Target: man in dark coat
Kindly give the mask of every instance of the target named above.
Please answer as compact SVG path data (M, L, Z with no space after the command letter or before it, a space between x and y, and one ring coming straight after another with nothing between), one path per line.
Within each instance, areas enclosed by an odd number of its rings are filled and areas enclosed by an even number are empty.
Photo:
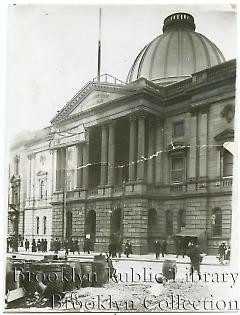
M125 248L124 252L127 258L128 258L131 253L132 255L132 246L129 240L127 240L125 244Z
M163 258L166 253L167 255L167 243L165 239L164 239L161 244L162 256Z
M27 238L25 241L25 250L28 251L29 251L30 242L29 242Z
M86 251L89 255L90 253L90 249L91 245L90 240L91 239L87 238L84 240L84 244L83 248L84 254Z
M219 254L220 258L219 256L219 260L222 264L225 259L226 257L226 252L227 248L225 242L222 242L220 245L218 250Z
M79 255L80 253L80 249L78 239L75 239L74 242L74 251L76 251Z
M200 279L201 279L200 268L200 264L202 259L200 249L198 244L195 245L194 244L189 255L191 262L191 266L190 275L194 276L193 275L194 271L196 270L198 274L199 278Z
M32 252L36 252L37 250L36 242L35 239L33 239L32 244Z
M161 250L161 244L157 239L154 243L154 252L155 250L156 259L159 259L159 257Z

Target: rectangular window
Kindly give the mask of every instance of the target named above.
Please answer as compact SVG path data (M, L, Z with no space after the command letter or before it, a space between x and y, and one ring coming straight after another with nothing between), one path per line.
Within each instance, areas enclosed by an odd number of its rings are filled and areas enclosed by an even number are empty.
M180 137L184 136L184 122L183 120L181 121L174 122L173 127L173 136L176 137Z
M223 177L225 177L232 176L233 174L233 155L229 152L226 150L224 150L223 157Z
M173 157L171 161L171 182L174 183L182 183L184 180L184 164L183 157Z

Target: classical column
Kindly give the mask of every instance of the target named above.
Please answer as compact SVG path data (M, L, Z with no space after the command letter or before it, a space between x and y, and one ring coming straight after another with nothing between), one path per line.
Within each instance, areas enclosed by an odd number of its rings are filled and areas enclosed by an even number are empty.
M144 180L144 168L145 162L143 158L145 155L145 117L147 117L143 114L140 114L138 118L138 152L137 157L138 155L137 172L137 180Z
M35 197L36 180L36 156L33 152L32 157L32 180L31 195L31 199L35 199L36 195Z
M27 162L28 160L28 164L27 179L28 179L27 182L27 199L30 199L31 195L31 179L32 181L31 174L31 161L32 157L30 153L27 157L28 158Z
M61 160L62 158L61 149L57 149L55 154L56 160L56 169L55 176L56 186L56 190L60 190L62 189L61 184L61 170L62 160Z
M107 177L107 155L108 151L107 134L107 129L106 125L103 125L101 128L102 133L101 142L101 182L100 180L101 185L106 185Z
M163 153L160 152L163 151L163 135L164 137L163 121L159 118L157 118L156 121L156 154L158 151L158 153L155 160L155 182L159 184L160 183L162 183L163 178Z
M136 158L136 140L137 132L136 117L132 116L129 117L130 121L130 130L129 153L129 181L133 181L135 180Z
M78 147L79 146L75 145L73 151L73 162L71 166L71 169L73 166L73 188L74 190L77 186L78 188L78 174L77 170L78 162Z
M89 169L89 167L87 166L89 162L89 141L82 146L83 158L83 169L82 167L83 173L83 179L82 184L83 188L87 188L88 186Z
M113 121L109 123L109 133L108 152L108 185L112 185L114 184L115 166L115 121L114 123Z
M149 183L153 183L155 178L154 177L154 163L155 157L154 159L153 155L155 152L155 121L153 117L151 117L148 122L148 151L147 170L147 182Z
M51 159L52 157L52 161L51 178L51 188L50 195L54 192L56 191L56 157L57 159L56 154L56 150L51 150L50 153Z
M206 178L207 176L207 165L208 145L208 110L207 108L201 113L200 114L199 134L200 146L199 151L199 177Z
M82 180L83 180L82 176L83 172L83 168L81 168L83 165L83 145L78 145L77 148L77 187L82 187Z
M197 113L198 112L195 111L191 112L190 129L190 139L189 158L189 170L188 175L189 179L193 179L196 178L196 169L197 151Z

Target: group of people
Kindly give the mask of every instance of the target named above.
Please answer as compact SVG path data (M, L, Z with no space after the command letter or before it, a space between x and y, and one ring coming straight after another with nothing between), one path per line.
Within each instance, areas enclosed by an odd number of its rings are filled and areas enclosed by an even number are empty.
M130 241L128 239L124 245L124 252L123 250L122 241L119 239L115 239L113 237L109 244L109 257L116 257L121 258L121 255L123 251L126 256L128 259L129 255L133 253L132 250L132 245Z
M201 251L198 243L196 242L190 241L186 244L187 243L183 240L184 239L178 238L175 243L176 253L176 259L180 254L184 258L186 254L190 259L191 263L190 274L192 275L196 269L200 279L201 276L200 273L200 266L202 259ZM156 257L156 259L159 259L161 253L163 258L167 252L167 244L168 246L166 239L161 239L163 240L156 240L154 243L154 250Z
M156 240L154 244L154 249L156 257L156 259L159 259L161 253L163 258L167 252L167 242L164 238L163 240Z
M53 239L52 238L50 245L50 250L54 252L56 254L61 250L65 250L65 255L67 255L70 253L75 254L75 252L79 254L80 254L80 243L78 239L77 238L73 239L74 238L69 238L65 239L62 243L61 239L57 238ZM83 245L83 250L85 254L86 252L89 254L90 254L91 246L91 241L89 238L85 238Z
M222 242L219 246L218 251L219 257L218 255L220 263L223 264L225 260L226 261L229 262L230 260L230 254L231 252L230 245L227 245L226 242Z
M42 240L38 239L37 243L35 239L33 239L31 244L31 248L32 252L47 252L48 248L48 243L46 239L40 239ZM26 252L27 251L31 250L30 249L30 243L28 239L26 239L24 244Z

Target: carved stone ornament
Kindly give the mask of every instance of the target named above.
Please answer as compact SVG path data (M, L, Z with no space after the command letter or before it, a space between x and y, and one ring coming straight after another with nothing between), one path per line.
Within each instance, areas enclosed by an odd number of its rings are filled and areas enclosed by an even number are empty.
M44 155L41 155L40 158L40 162L43 166L45 164L46 158Z
M229 124L233 119L234 117L234 109L233 105L228 104L228 105L225 106L221 113L222 117L224 117Z

